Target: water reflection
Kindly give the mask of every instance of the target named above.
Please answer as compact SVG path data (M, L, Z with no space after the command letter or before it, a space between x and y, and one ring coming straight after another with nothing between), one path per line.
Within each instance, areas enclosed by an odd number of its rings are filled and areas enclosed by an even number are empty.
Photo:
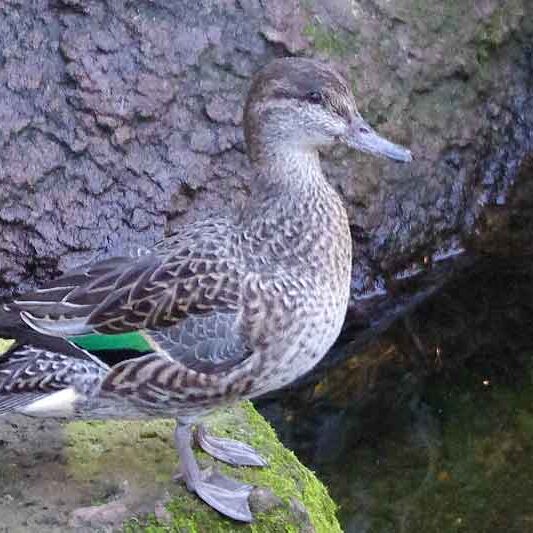
M275 424L281 439L321 476L340 505L340 517L347 532L533 531L533 475L533 328L533 261L529 258L482 258L407 315L397 319L384 333L370 342L362 352L357 349L340 366L327 370L317 380L286 392L281 399L261 402L261 411ZM350 343L338 349L350 351Z

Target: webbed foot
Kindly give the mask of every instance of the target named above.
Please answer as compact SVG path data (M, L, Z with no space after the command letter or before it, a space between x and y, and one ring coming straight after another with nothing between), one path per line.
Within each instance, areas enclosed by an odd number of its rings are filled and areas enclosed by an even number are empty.
M249 505L248 499L254 487L224 476L212 468L200 471L191 447L191 433L190 426L182 426L178 424L175 433L176 444L180 458L180 473L189 491L194 492L205 502L220 513L235 520L245 522L251 522L253 518Z
M264 467L268 465L267 461L252 447L246 444L236 440L217 437L208 434L205 428L202 424L198 424L194 436L195 440L201 449L216 459L235 466L251 466Z
M221 513L235 520L246 522L251 522L253 518L249 505L248 499L253 489L253 486L239 482L223 475L214 469L207 469L201 473L201 481L195 484L194 490L200 498L212 507Z

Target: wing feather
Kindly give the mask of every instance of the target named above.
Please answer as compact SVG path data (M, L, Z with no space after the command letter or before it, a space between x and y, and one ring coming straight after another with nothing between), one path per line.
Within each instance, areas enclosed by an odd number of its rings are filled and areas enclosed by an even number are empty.
M240 279L242 275L238 258L238 247L233 243L225 221L221 224L211 221L189 226L182 236L177 235L157 246L152 252L138 256L123 256L105 260L69 272L39 289L21 296L8 306L9 310L20 313L25 323L41 333L56 336L76 336L94 332L107 333L119 333L143 329L167 328L189 316L217 313L233 313L238 310Z
M238 318L236 314L211 312L209 315L191 316L176 325L160 330L147 332L153 341L173 359L178 361L186 367L195 371L209 374L228 369L250 357L251 351L245 339L241 333Z
M191 370L211 372L237 364L248 356L250 352L242 338L239 324L241 284L245 268L240 258L239 248L234 239L234 228L223 227L227 222L210 221L187 227L182 234L174 236L154 248L152 252L141 255L116 257L81 267L45 284L42 288L22 296L4 307L6 313L17 315L31 330L45 336L42 345L46 347L46 338L75 337L94 333L115 334L137 331L147 334L173 358Z

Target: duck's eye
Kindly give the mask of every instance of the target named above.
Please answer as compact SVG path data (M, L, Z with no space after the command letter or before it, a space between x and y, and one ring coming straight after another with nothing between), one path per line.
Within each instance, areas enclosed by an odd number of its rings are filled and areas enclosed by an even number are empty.
M315 104L319 104L323 102L323 98L322 94L318 91L311 91L306 94L306 100L311 103Z

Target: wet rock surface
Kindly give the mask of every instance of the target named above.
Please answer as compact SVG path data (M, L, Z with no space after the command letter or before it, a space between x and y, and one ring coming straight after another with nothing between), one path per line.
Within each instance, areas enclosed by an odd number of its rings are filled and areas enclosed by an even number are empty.
M467 247L485 206L504 203L521 160L531 147L531 4L525 0L493 0L443 3L408 0L393 3L376 1L278 2L104 2L98 0L13 2L5 2L0 12L0 116L3 126L0 135L0 285L4 295L37 283L85 261L152 243L188 220L237 203L247 195L247 164L241 128L243 101L252 73L274 56L294 54L322 57L338 62L352 80L362 113L380 132L412 148L417 162L403 166L340 150L325 154L327 174L343 197L350 215L355 247L352 311L358 319L381 307L385 295L388 311L397 305L394 283L424 266L424 260L437 260Z

